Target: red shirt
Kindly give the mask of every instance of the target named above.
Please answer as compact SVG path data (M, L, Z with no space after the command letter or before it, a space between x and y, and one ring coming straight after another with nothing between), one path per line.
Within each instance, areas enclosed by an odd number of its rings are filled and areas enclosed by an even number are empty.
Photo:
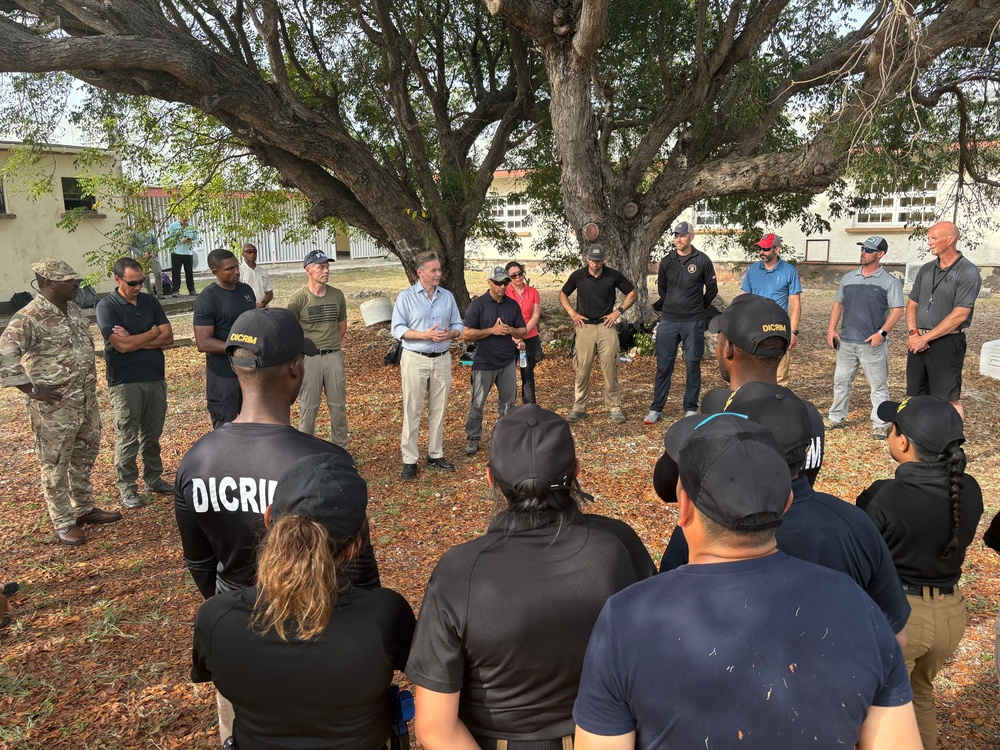
M537 290L525 283L523 295L519 296L514 288L513 284L508 284L506 291L506 295L517 301L520 305L525 322L527 323L533 314L535 304L540 304L540 296ZM524 339L538 337L537 325L528 330Z

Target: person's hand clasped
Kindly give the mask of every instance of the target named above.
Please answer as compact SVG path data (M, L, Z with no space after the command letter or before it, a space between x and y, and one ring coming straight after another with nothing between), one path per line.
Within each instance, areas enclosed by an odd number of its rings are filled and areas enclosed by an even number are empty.
M425 333L427 339L437 342L448 340L450 332L447 328L443 328L436 324L429 329Z
M494 335L510 335L513 329L505 323L498 317L496 322L493 327L492 331Z

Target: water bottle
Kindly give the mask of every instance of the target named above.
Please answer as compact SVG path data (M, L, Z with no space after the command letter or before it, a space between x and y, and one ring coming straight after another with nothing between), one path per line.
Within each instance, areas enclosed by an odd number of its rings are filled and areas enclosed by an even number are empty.
M523 369L527 367L527 357L526 350L520 350L519 355L519 367Z

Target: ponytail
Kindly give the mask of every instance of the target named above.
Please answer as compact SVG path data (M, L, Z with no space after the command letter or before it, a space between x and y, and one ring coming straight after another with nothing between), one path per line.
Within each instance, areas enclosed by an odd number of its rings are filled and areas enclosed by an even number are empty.
M299 515L287 515L277 520L270 529L260 551L258 561L258 595L251 620L251 627L258 627L262 634L273 628L282 640L287 641L292 637L307 640L321 634L329 622L338 592L337 567L349 558L356 536L337 542L331 541L327 530L315 520Z
M964 484L963 480L966 463L966 458L959 439L948 444L942 453L934 453L912 440L907 434L907 438L913 446L917 457L921 462L930 463L944 463L947 474L949 501L951 509L952 521L951 537L947 545L940 555L940 559L949 559L953 553L959 550L959 525L961 517L961 496Z

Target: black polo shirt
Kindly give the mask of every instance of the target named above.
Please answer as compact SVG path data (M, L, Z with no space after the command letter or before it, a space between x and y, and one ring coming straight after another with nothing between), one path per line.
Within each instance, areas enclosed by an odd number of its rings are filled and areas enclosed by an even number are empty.
M662 320L677 321L702 320L705 316L705 311L719 293L714 266L710 258L696 248L692 248L692 253L682 257L673 249L660 262L658 273L658 293L663 302L661 313Z
M125 383L157 381L165 379L165 360L162 348L142 349L126 353L118 352L110 342L109 338L115 326L121 326L131 335L147 333L154 325L165 325L169 322L159 301L153 296L143 293L139 294L135 306L126 301L116 289L101 300L96 307L96 321L104 340L104 356L106 363L106 371L109 387Z
M526 326L520 306L516 301L506 295L498 302L487 292L473 301L467 310L463 323L465 327L480 330L489 329L495 324L498 318L504 323L514 328L522 328ZM511 335L490 335L477 341L473 364L473 370L500 370L512 363L519 353Z
M575 290L577 294L575 309L588 320L597 320L613 312L617 289L625 296L635 290L634 284L616 269L604 266L601 276L596 278L589 273L589 267L585 266L573 272L566 281L561 291L568 296Z

